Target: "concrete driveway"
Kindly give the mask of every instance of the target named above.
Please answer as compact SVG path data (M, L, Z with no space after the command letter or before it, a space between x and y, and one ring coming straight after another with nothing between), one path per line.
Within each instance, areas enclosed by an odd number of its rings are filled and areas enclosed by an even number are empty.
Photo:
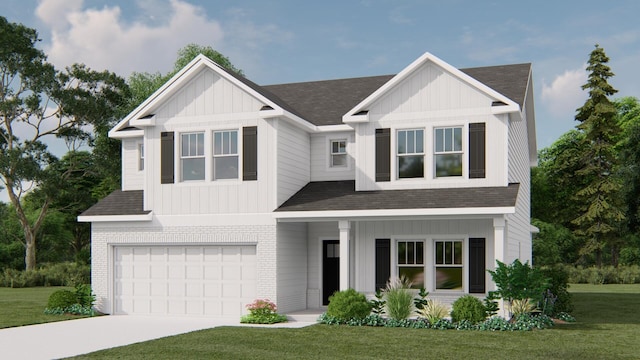
M150 340L220 326L241 326L238 319L225 320L200 318L164 317L151 317L124 315L120 316L104 316L3 329L0 329L0 359L27 359L31 360L44 359L56 359L84 354L108 348L117 347ZM293 322L267 326L274 327L303 327L313 323Z

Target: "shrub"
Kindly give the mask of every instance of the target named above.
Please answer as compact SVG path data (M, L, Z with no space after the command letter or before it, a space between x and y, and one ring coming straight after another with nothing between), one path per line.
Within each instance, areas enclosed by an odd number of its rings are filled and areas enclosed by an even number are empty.
M17 288L41 286L74 286L90 282L90 266L86 264L79 264L71 262L62 262L64 263L46 264L37 269L24 271L12 269L5 269L0 275L0 286L7 287Z
M532 268L527 262L523 264L517 258L511 265L507 265L499 261L495 261L498 265L495 271L489 270L489 272L498 289L496 293L508 303L515 299L532 299L537 302L541 300L544 292L547 288L548 280L540 270Z
M466 320L474 324L481 322L485 319L485 307L479 299L471 295L466 295L457 299L452 305L451 317L453 322L459 322L463 320Z
M71 291L67 290L57 290L52 293L49 297L48 301L47 308L52 309L57 309L55 308L63 309L67 308L77 303L77 297L75 293Z
M406 319L411 316L413 309L413 294L410 288L411 284L405 278L396 278L390 280L385 290L386 306L386 312L389 317L393 319L400 320Z
M287 321L287 317L276 312L277 308L274 303L267 299L257 299L252 303L245 306L249 310L250 314L241 317L241 323L266 324L273 324Z
M560 312L573 312L572 296L568 291L568 286L569 273L566 267L561 265L555 265L557 266L545 267L540 269L546 278L549 280L548 287L543 296L542 302L540 306L544 314L552 316Z
M421 309L425 307L429 302L429 300L425 298L429 295L429 291L428 293L425 288L420 288L419 293L418 291L418 296L413 300L416 311Z
M432 300L427 302L427 304L420 309L417 310L419 317L426 319L432 325L449 315L449 310L448 306L444 304L437 300Z
M492 317L498 313L499 307L498 302L495 300L499 299L499 297L494 291L490 291L483 301L483 302L485 309L485 317L488 318Z
M95 294L93 294L90 284L80 284L75 286L75 292L77 303L81 306L85 307L92 308L95 302Z
M516 299L511 302L511 312L515 318L516 316L523 314L529 314L533 312L537 309L536 304L529 299Z
M383 293L379 290L377 290L375 295L375 299L370 301L371 307L372 309L372 313L378 315L382 315L384 312L386 302L383 298Z
M329 304L327 310L327 314L332 317L342 321L346 321L352 319L364 319L371 311L371 305L363 294L359 293L353 289L349 289L337 292L329 297Z

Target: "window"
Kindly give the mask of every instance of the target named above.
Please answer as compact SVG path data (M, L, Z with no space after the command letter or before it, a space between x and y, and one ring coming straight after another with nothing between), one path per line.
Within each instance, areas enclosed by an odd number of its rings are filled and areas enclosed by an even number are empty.
M397 241L397 263L398 269L397 273L398 277L406 277L412 284L412 288L420 289L424 287L424 241Z
M398 167L398 178L411 178L424 177L424 130L420 129L414 130L399 130L397 133L397 145Z
M205 180L205 168L204 145L204 132L199 132L197 133L189 133L181 134L181 157L182 179L184 181L199 180Z
M435 288L438 290L463 290L463 244L462 240L451 240L449 241L435 241Z
M447 128L436 128L434 133L435 157L435 171L436 177L462 176L462 160L463 156L462 145L462 127L449 127Z
M213 153L213 180L230 179L237 179L239 172L238 139L238 130L231 130L229 131L218 131L214 132Z
M330 143L331 148L330 153L330 167L347 167L347 158L346 147L347 141L343 139L341 140L331 140Z
M139 171L143 171L144 169L144 144L139 144L138 149L139 158L138 163L138 169Z

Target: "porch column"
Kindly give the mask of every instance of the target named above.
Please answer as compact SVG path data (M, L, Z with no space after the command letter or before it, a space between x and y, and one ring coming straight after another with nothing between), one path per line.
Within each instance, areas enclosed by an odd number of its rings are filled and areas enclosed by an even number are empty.
M349 288L349 255L350 241L349 237L350 227L350 222L345 220L338 222L339 231L340 251L340 270L339 268L340 279L339 290L345 290Z
M503 217L493 218L494 236L494 260L498 260L502 262L506 262L505 255L505 227L506 221ZM491 268L494 268L498 265L494 262Z

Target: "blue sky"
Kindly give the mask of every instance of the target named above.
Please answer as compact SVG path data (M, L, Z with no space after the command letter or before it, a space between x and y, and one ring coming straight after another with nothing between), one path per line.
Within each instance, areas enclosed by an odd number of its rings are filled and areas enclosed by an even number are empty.
M426 51L459 68L527 62L533 62L538 148L549 146L561 135L575 126L575 109L583 104L587 94L579 88L586 80L585 63L596 42L603 47L611 59L610 65L616 76L609 81L619 92L617 96L640 96L640 28L637 24L640 4L637 0L593 1L491 1L343 0L337 1L197 0L3 0L2 16L38 30L42 41L40 45L57 67L64 67L76 62L83 63L97 70L107 69L127 78L132 71L166 73L172 66L178 49L189 43L211 46L224 54L252 80L263 85L269 84L397 73Z

